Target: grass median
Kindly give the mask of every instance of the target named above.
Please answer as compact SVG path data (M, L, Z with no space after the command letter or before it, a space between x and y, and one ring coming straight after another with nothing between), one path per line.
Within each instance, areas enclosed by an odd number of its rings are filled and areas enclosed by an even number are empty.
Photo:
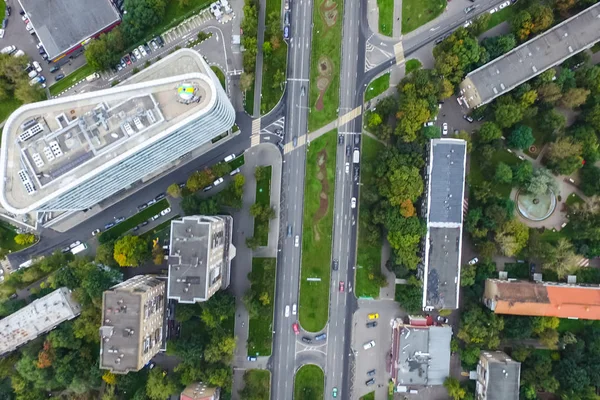
M311 55L309 102L310 112L308 118L308 130L313 131L323 126L337 118L339 102L341 42L343 13L343 2L339 0L319 0L314 4L313 15L313 37Z
M302 327L308 331L317 332L324 328L328 319L329 290L334 198L335 170L335 164L337 137L337 130L333 130L313 141L307 151L302 243L302 268L301 272L299 318ZM307 281L308 278L317 278L321 281Z
M256 185L256 203L266 207L270 207L270 195L272 171L272 166L265 166L265 171L264 176L257 180ZM259 246L267 246L268 244L269 225L270 221L269 219L255 218L254 223L254 235L259 241Z
M248 345L248 355L252 355L267 356L271 354L272 346L273 312L275 282L276 262L276 258L252 258L252 270L248 277L251 285L250 293L258 298L256 300L260 306L255 316L251 315L249 322Z
M296 373L294 383L294 400L309 400L324 399L324 374L322 369L315 365L303 365Z
M78 82L97 71L90 65L86 64L65 77L59 81L53 84L49 87L50 95L55 96L59 94L73 85Z
M378 9L379 13L379 33L391 37L393 36L393 28L394 6L394 0L377 0Z
M385 74L373 80L369 85L365 93L365 101L369 101L387 90L391 86L389 85L390 79L390 73L385 73Z
M269 113L277 104L282 97L285 86L285 77L287 58L287 44L284 40L281 31L279 18L274 21L268 16L276 14L279 15L281 11L281 0L266 0L266 8L265 12L267 24L264 41L271 45L271 51L263 51L263 75L261 93L261 116ZM273 42L269 36L268 31L272 32L273 30L277 30L277 40L279 46L272 46Z
M116 239L128 231L169 207L169 203L165 198L129 218L102 233L99 237L99 243L105 243Z
M380 275L381 261L381 243L378 245L371 245L366 238L367 232L366 227L371 223L371 217L363 198L368 191L377 192L375 181L374 171L378 155L383 148L383 144L372 138L362 134L362 155L361 184L360 205L357 256L357 264L355 290L357 296L362 297L379 298L380 286L376 278Z
M220 68L215 66L211 66L211 68L219 80L223 89L226 89L226 85L225 76L223 72Z
M444 10L447 4L446 0L402 0L402 33L405 34L414 30L439 16Z

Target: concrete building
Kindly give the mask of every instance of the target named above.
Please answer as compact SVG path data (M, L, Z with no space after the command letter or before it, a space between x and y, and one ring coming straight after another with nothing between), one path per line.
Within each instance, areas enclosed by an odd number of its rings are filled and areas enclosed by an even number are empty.
M434 324L432 317L421 317L409 316L407 324L401 319L394 320L392 324L392 342L390 371L394 382L398 387L399 391L406 392L406 386L411 385L425 386L436 385L442 385L445 379L450 374L450 343L452 335L452 328L447 325Z
M451 139L443 138L431 140L426 177L427 192L424 201L424 209L427 214L427 233L425 238L423 264L420 271L424 282L423 299L423 306L424 310L441 309L458 309L459 296L463 216L463 204L466 167L466 141L459 139Z
M544 33L526 42L500 57L493 60L468 74L459 86L461 94L460 100L464 102L467 107L474 108L488 103L548 69L561 63L576 54L591 47L600 40L600 2L553 27Z
M235 112L218 79L199 53L190 49L181 49L130 78L124 85L100 91L58 98L22 106L9 117L4 127L0 153L0 203L8 213L23 214L34 211L66 212L86 209L135 184L149 179L171 168L197 148L212 145L211 140L232 128L235 118ZM173 76L173 70L180 72Z
M541 316L576 319L600 320L600 285L580 285L563 283L516 281L507 281L495 279L486 279L483 301L486 306L497 314L503 314L529 316Z
M64 287L58 289L47 295L34 301L25 307L2 319L0 323L0 355L2 355L15 350L19 347L45 333L50 331L63 322L74 318L80 314L81 308L79 304L72 298L71 292L68 288Z
M125 374L131 371L138 371L145 365L160 351L166 336L164 332L164 324L166 304L165 289L165 281L150 275L138 275L113 287L103 293L102 314L102 325L100 329L101 344L100 351L100 368L108 370L116 374Z
M232 243L233 220L232 216L189 216L171 222L171 231L169 252L168 297L182 303L193 303L206 301L219 290L228 288L230 281L231 260L236 256L236 250Z
M36 34L46 51L50 60L57 61L85 45L90 39L110 30L120 23L121 19L120 14L110 0L54 0L50 1L28 0L18 0L21 7L25 12Z
M203 383L199 382L188 385L180 395L180 400L220 400L220 388L210 387Z
M513 360L506 354L500 351L481 351L477 367L476 400L519 400L520 374L520 369L521 363Z

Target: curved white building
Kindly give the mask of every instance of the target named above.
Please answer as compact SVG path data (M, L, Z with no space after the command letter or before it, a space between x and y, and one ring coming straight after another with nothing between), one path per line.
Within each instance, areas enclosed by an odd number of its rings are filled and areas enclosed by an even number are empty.
M217 77L199 54L191 49L182 49L135 75L121 85L110 89L24 105L11 115L4 126L0 152L0 203L9 213L22 214L32 211L66 211L86 209L147 176L167 168L174 161L229 130L235 122L235 112Z

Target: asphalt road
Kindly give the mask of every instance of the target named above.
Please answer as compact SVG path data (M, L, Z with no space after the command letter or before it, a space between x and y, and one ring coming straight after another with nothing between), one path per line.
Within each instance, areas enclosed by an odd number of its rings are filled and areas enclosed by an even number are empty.
M293 398L293 385L296 368L296 356L297 340L300 336L295 335L292 329L292 323L296 321L297 316L284 317L285 307L298 303L302 240L302 228L306 147L301 145L297 150L285 155L282 178L281 209L282 232L286 233L281 239L276 281L273 354L271 358L272 383L271 396L273 400ZM309 78L312 12L313 0L298 0L291 2L292 14L288 56L285 121L284 142L292 141L295 136L305 135L307 131L308 103L308 82ZM291 225L292 235L288 238L287 225ZM299 247L295 246L295 235L298 235Z

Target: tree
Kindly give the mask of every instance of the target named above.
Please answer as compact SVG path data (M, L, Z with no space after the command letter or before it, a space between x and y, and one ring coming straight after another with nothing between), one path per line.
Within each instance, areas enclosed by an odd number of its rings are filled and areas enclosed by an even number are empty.
M399 110L396 114L398 122L394 133L402 138L403 142L413 142L417 137L416 133L420 130L424 123L428 121L431 115L428 102L418 96L415 87L414 83L409 83L403 86L401 93Z
M254 83L254 74L249 72L243 72L240 77L240 89L243 93L247 91L251 88Z
M600 168L599 168L592 164L586 164L582 169L580 175L581 181L580 185L583 192L587 196L600 195Z
M401 287L396 293L396 299L400 305L406 312L411 313L419 312L422 308L422 299L423 295L422 286L422 282L413 276L410 277L415 279L409 279L410 283Z
M543 131L548 135L555 135L561 131L562 131L565 126L566 122L566 118L562 114L558 112L554 109L544 112L539 120L539 128Z
M516 37L512 34L508 34L506 35L494 36L488 37L483 40L481 44L487 51L491 60L492 60L508 52L514 48L517 44Z
M382 119L380 115L378 113L374 112L369 112L368 115L367 120L367 124L368 128L372 130L376 128L382 123Z
M496 107L494 119L497 125L501 128L508 128L514 125L518 122L522 120L523 116L523 109L519 105L512 103L502 104Z
M514 219L505 223L497 234L495 240L503 254L510 257L517 255L527 244L529 237L529 228L519 221Z
M531 162L525 161L513 166L512 168L513 182L522 187L528 183L533 175L533 166Z
M196 171L191 174L186 183L186 186L190 192L194 192L199 190L211 184L214 180L215 176L211 170L207 168L207 169L200 171Z
M526 191L534 195L541 195L545 194L550 190L556 192L556 182L554 177L548 169L542 168L535 168L529 182L525 187Z
M260 238L252 236L253 237L247 237L245 241L247 247L252 250L256 250L261 245L261 241Z
M514 129L511 133L507 141L507 145L512 148L522 149L524 150L529 148L535 141L530 127L523 125L521 125Z
M461 139L465 141L467 145L467 153L471 153L473 147L472 136L468 132L464 130L460 130L458 133L454 134L454 138Z
M434 126L426 126L422 128L422 136L426 139L431 139L440 138L441 136L441 131L439 126L432 125Z
M513 176L511 167L506 164L502 162L499 162L496 167L495 178L498 183L511 183L513 179Z
M533 28L532 16L528 11L522 10L515 15L511 21L511 27L513 32L517 38L521 41L525 41L529 36L532 32Z
M549 103L554 103L561 99L562 95L561 88L555 82L546 83L539 86L537 90L538 98L542 101Z
M528 10L532 18L532 22L533 26L531 30L533 34L534 33L539 33L544 31L552 25L554 21L554 15L552 10L550 7L543 5L539 3L534 3Z
M468 344L473 344L488 349L496 349L500 343L500 334L504 327L504 322L501 316L497 315L476 303L467 307L461 318L461 327L456 337Z
M583 151L582 156L586 161L586 165L592 164L600 158L600 147L597 134L593 128L588 125L579 123L571 126L567 132L569 136L572 136L575 141L581 144Z
M560 106L573 109L578 107L585 103L590 93L590 90L583 88L571 88L566 91L563 95L560 101Z
M170 376L167 376L160 368L156 367L148 372L148 379L146 385L146 393L149 398L153 400L163 400L171 395L177 391L177 387L174 381L173 381Z
M476 37L480 35L484 32L488 30L489 22L491 18L491 14L487 13L482 13L476 18L472 20L472 24L466 29L472 34L472 36Z
M460 283L462 287L468 286L472 286L475 282L476 272L476 266L474 263L473 265L469 264L466 264L462 266L461 271L461 278Z
M14 97L18 100L23 103L31 103L43 100L46 98L45 94L40 85L35 85L31 86L26 78L22 78L17 81L14 90Z
M104 265L113 267L119 265L115 262L114 255L114 241L109 241L104 243L103 243L98 246L96 252L95 261L99 263Z
M125 0L124 8L128 11L123 16L121 25L123 30L124 36L128 38L130 42L135 42L141 39L147 30L161 22L163 18L166 4L165 0Z
M228 363L231 361L236 345L235 338L231 336L222 337L221 335L216 335L212 337L211 342L204 351L204 358L206 362L213 363Z
M554 6L557 11L564 17L568 16L568 10L569 10L576 4L576 0L555 0L554 2Z
M542 267L556 272L559 277L560 278L564 277L577 269L577 263L580 261L581 257L576 254L572 243L567 238L560 238L554 246L550 245L543 247L544 251L539 254L539 255L542 260Z
M178 198L181 197L181 189L178 184L174 183L173 182L167 189L167 194L174 198Z
M466 394L466 390L460 386L460 382L456 378L450 377L446 377L443 384L447 390L449 396L456 400L461 400L465 398Z
M29 245L34 243L36 239L35 235L30 233L19 233L21 234L17 234L14 238L14 240L16 244L24 246L25 245Z
M387 174L384 180L383 178L378 185L379 193L383 196L387 198L392 206L398 206L404 201L408 199L415 202L422 193L424 185L418 168L405 166L400 166L399 168Z
M479 42L470 32L463 28L459 28L440 44L434 48L433 52L436 70L453 84L459 83L466 74L468 70L477 64L485 53L485 49L479 46Z
M415 208L411 200L407 199L401 203L400 206L400 212L403 217L408 218L414 216L416 212Z
M152 248L152 259L154 264L156 265L160 265L163 263L164 259L163 249L160 246L158 241L155 241Z
M548 149L544 155L547 161L548 167L558 174L569 175L582 167L583 163L582 153L583 149L580 143L576 143L571 137L563 137L558 139L554 142L549 144Z
M502 130L495 123L491 122L484 122L481 126L478 132L479 137L483 143L487 143L502 138Z
M114 248L114 258L121 267L130 266L137 266L148 259L150 254L147 242L137 236L131 235L127 235L116 241Z

